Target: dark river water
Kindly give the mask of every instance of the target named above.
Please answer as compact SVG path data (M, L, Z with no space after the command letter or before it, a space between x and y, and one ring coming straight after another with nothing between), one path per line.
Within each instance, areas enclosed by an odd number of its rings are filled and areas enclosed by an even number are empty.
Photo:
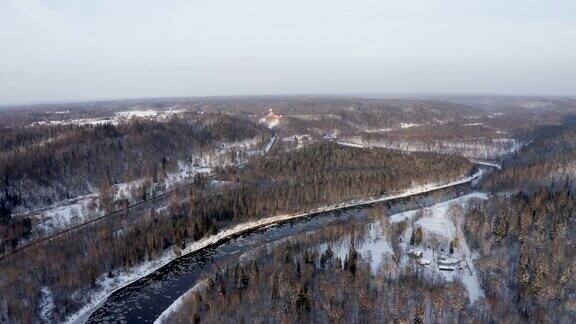
M177 299L196 284L201 279L213 272L216 266L236 261L240 255L263 245L287 238L295 235L320 229L336 221L347 220L368 221L366 211L369 206L361 206L336 211L320 213L277 225L251 231L196 252L188 254L177 259L158 270L113 293L88 319L88 323L152 323ZM464 184L449 188L387 202L391 212L398 212L430 205L440 201L451 199L473 191L474 184Z

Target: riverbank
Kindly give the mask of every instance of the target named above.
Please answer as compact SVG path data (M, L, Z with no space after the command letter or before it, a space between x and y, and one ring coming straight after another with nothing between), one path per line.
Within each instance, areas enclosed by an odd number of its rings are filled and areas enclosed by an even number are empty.
M319 213L382 202L421 194L441 189L455 186L467 183L477 178L482 174L482 169L473 174L448 183L432 183L414 187L396 194L364 199L357 199L345 202L319 207L304 213L294 214L286 214L269 217L254 221L242 223L222 231L215 235L204 238L191 244L184 249L180 255L176 255L174 251L170 249L165 252L161 258L124 271L113 278L101 277L98 283L102 288L92 296L91 301L78 312L69 317L67 322L76 323L81 323L86 321L94 311L98 309L106 300L111 295L115 292L148 275L172 262L181 256L200 250L234 236L266 226L300 218Z

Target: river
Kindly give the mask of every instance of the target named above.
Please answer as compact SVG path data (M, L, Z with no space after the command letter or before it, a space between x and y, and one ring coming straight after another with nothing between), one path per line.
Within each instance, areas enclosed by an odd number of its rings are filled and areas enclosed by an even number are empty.
M116 322L135 323L153 323L163 311L201 279L212 272L220 264L235 262L240 255L260 246L306 232L310 232L324 227L337 220L355 219L357 221L368 221L366 210L371 206L352 207L335 211L325 212L252 231L247 232L196 252L185 255L177 259L158 270L113 293L88 319L88 323ZM471 192L474 188L475 181L464 184L386 202L391 212L398 212L412 208L428 206L438 202L439 195L441 201L455 198ZM489 169L484 166L478 166L482 169Z

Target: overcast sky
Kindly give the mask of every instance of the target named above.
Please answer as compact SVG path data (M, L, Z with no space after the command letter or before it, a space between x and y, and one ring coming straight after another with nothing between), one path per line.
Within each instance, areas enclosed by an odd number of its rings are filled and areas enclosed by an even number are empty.
M541 95L552 94L576 95L576 0L488 0L476 1L454 0L228 0L149 1L145 0L0 0L0 103L19 103L117 98L256 94L439 93L487 93Z

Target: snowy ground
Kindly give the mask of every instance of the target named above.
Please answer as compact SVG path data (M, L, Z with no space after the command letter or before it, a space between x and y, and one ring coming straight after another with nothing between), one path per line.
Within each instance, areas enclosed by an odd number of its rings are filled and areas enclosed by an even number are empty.
M375 133L388 132L394 130L394 128L381 128L377 129L365 129L364 131L368 133Z
M244 141L220 144L217 149L197 155L188 161L179 161L176 172L168 173L161 183L155 185L162 191L174 189L178 186L190 182L197 173L211 173L214 167L219 166L245 164L253 157L268 152L277 138L272 136L266 144L263 152L259 149L260 139L250 139ZM60 202L44 209L36 215L38 230L46 234L50 234L82 222L102 215L102 212L97 209L99 196L98 191L91 194ZM127 199L131 203L135 203L137 199L131 196L132 189L142 185L145 179L139 179L134 181L114 185L115 200ZM230 153L233 149L237 154L232 158Z
M310 142L313 140L312 136L309 134L302 134L304 135L296 134L298 135L294 135L282 138L282 142L287 142L292 144L295 145L296 149L300 149L303 148L305 143Z
M337 142L341 145L356 147L376 147L399 150L407 152L428 152L450 154L455 154L470 158L483 159L497 159L515 153L522 147L522 143L514 139L500 139L476 141L464 141L460 142L452 141L399 141L377 140L366 140L359 137L350 137L352 138L343 139Z
M261 119L260 120L259 122L264 124L270 129L272 129L276 127L280 124L280 119L272 119L265 117Z
M369 260L372 272L377 273L382 264L388 260L390 256L394 254L387 237L385 235L379 222L375 222L373 223L367 224L367 234L360 240L355 240L354 245L355 249L360 253L363 258ZM350 234L338 241L330 243L330 248L333 250L334 254L342 260L344 261L349 251L351 240ZM320 244L319 250L321 254L328 248L328 243Z
M99 192L94 193L59 203L41 212L36 215L38 229L45 234L51 234L66 228L103 215L103 212L98 209L99 203ZM179 163L178 171L168 174L163 183L165 190L170 190L181 184L192 180L197 173L211 173L212 167L196 167L190 164L183 163ZM115 201L126 199L131 203L135 203L136 199L131 194L131 190L142 185L144 181L142 178L128 183L122 183L114 185Z
M330 211L356 206L391 200L410 196L470 182L479 176L479 172L477 174L446 183L430 183L425 185L417 186L401 192L394 194L371 198L355 200L316 208L305 213L293 214L286 214L269 217L254 221L246 222L221 231L215 235L209 236L188 245L180 254L183 255L199 250L224 240L231 236L247 231L284 221L304 217L321 212ZM167 249L161 257L155 260L144 263L139 266L124 270L116 275L114 278L109 278L105 275L101 276L97 282L98 289L91 292L89 296L89 302L79 311L68 318L67 322L76 323L81 323L86 321L92 312L114 292L151 273L176 259L178 257L172 249Z
M422 259L431 261L431 265L423 266L419 264L419 260L410 257L407 252L403 254L400 260L401 267L423 267L424 275L430 277L439 276L448 281L460 280L468 292L471 305L483 295L473 264L472 256L461 228L457 227L453 222L454 218L462 217L461 213L455 211L453 216L450 210L454 208L466 208L472 200L477 199L484 200L488 198L486 194L476 192L426 208L422 209L422 216L417 220L412 220L419 210L413 210L393 215L390 219L391 223L406 221L407 227L403 234L401 245L402 250L406 252L411 249L410 242L412 231L419 227L423 229L424 237L423 243L415 248L423 252ZM459 244L454 253L449 258L461 260L462 270L458 265L454 271L440 271L436 262L440 248L447 252L449 243L457 237Z
M49 316L53 310L55 306L54 299L52 294L50 290L46 287L42 287L41 289L40 310L40 316L43 321L48 322L49 322Z
M482 165L490 166L499 169L497 170L501 170L502 168L502 164L497 162L484 160L476 159L470 159L471 162Z
M264 148L263 154L267 154L270 150L274 144L277 139L277 137L276 136L272 136L266 144Z
M45 121L33 123L32 125L67 125L71 124L80 125L94 125L109 124L116 125L121 122L125 122L131 118L144 118L163 119L182 114L185 111L181 109L171 109L156 111L158 110L147 109L143 110L132 110L122 111L115 113L114 117L94 118L69 119L65 120L58 120L45 122ZM63 114L69 112L54 112Z
M422 126L422 124L410 123L400 123L400 128L404 129L409 128L415 127Z
M484 200L488 198L484 193L473 193L461 197L418 210L411 210L391 215L389 219L391 224L406 221L408 225L407 229L403 232L401 246L403 253L400 259L400 269L407 269L409 266L422 269L425 276L429 278L434 276L443 278L447 281L460 280L467 290L471 304L483 296L474 267L472 256L461 229L456 227L451 218L450 209L456 207L466 208L472 200L479 199ZM372 271L376 273L385 262L393 262L391 258L394 254L388 239L379 222L377 221L367 224L368 230L361 240L355 239L355 247L360 254L370 262ZM421 259L414 259L408 255L408 251L415 247L409 245L412 230L417 227L422 227L425 236L445 238L444 244L447 248L452 240L457 237L460 244L453 255L447 254L447 260L459 264L462 259L462 270L457 266L455 271L442 271L438 269L438 265L435 261L439 255L438 251L427 245L426 238L422 245L416 248L424 253ZM329 244L332 250L341 260L345 259L349 250L351 238L349 235ZM323 243L318 247L321 253L327 249L328 243ZM425 266L419 265L419 260L430 260L430 265ZM418 212L422 212L422 217L415 221L411 220Z
M95 193L74 199L48 209L38 215L38 228L44 231L44 233L48 234L73 225L78 224L89 218L91 214L95 217L102 215L99 211L93 210L89 206L98 199L98 194Z

